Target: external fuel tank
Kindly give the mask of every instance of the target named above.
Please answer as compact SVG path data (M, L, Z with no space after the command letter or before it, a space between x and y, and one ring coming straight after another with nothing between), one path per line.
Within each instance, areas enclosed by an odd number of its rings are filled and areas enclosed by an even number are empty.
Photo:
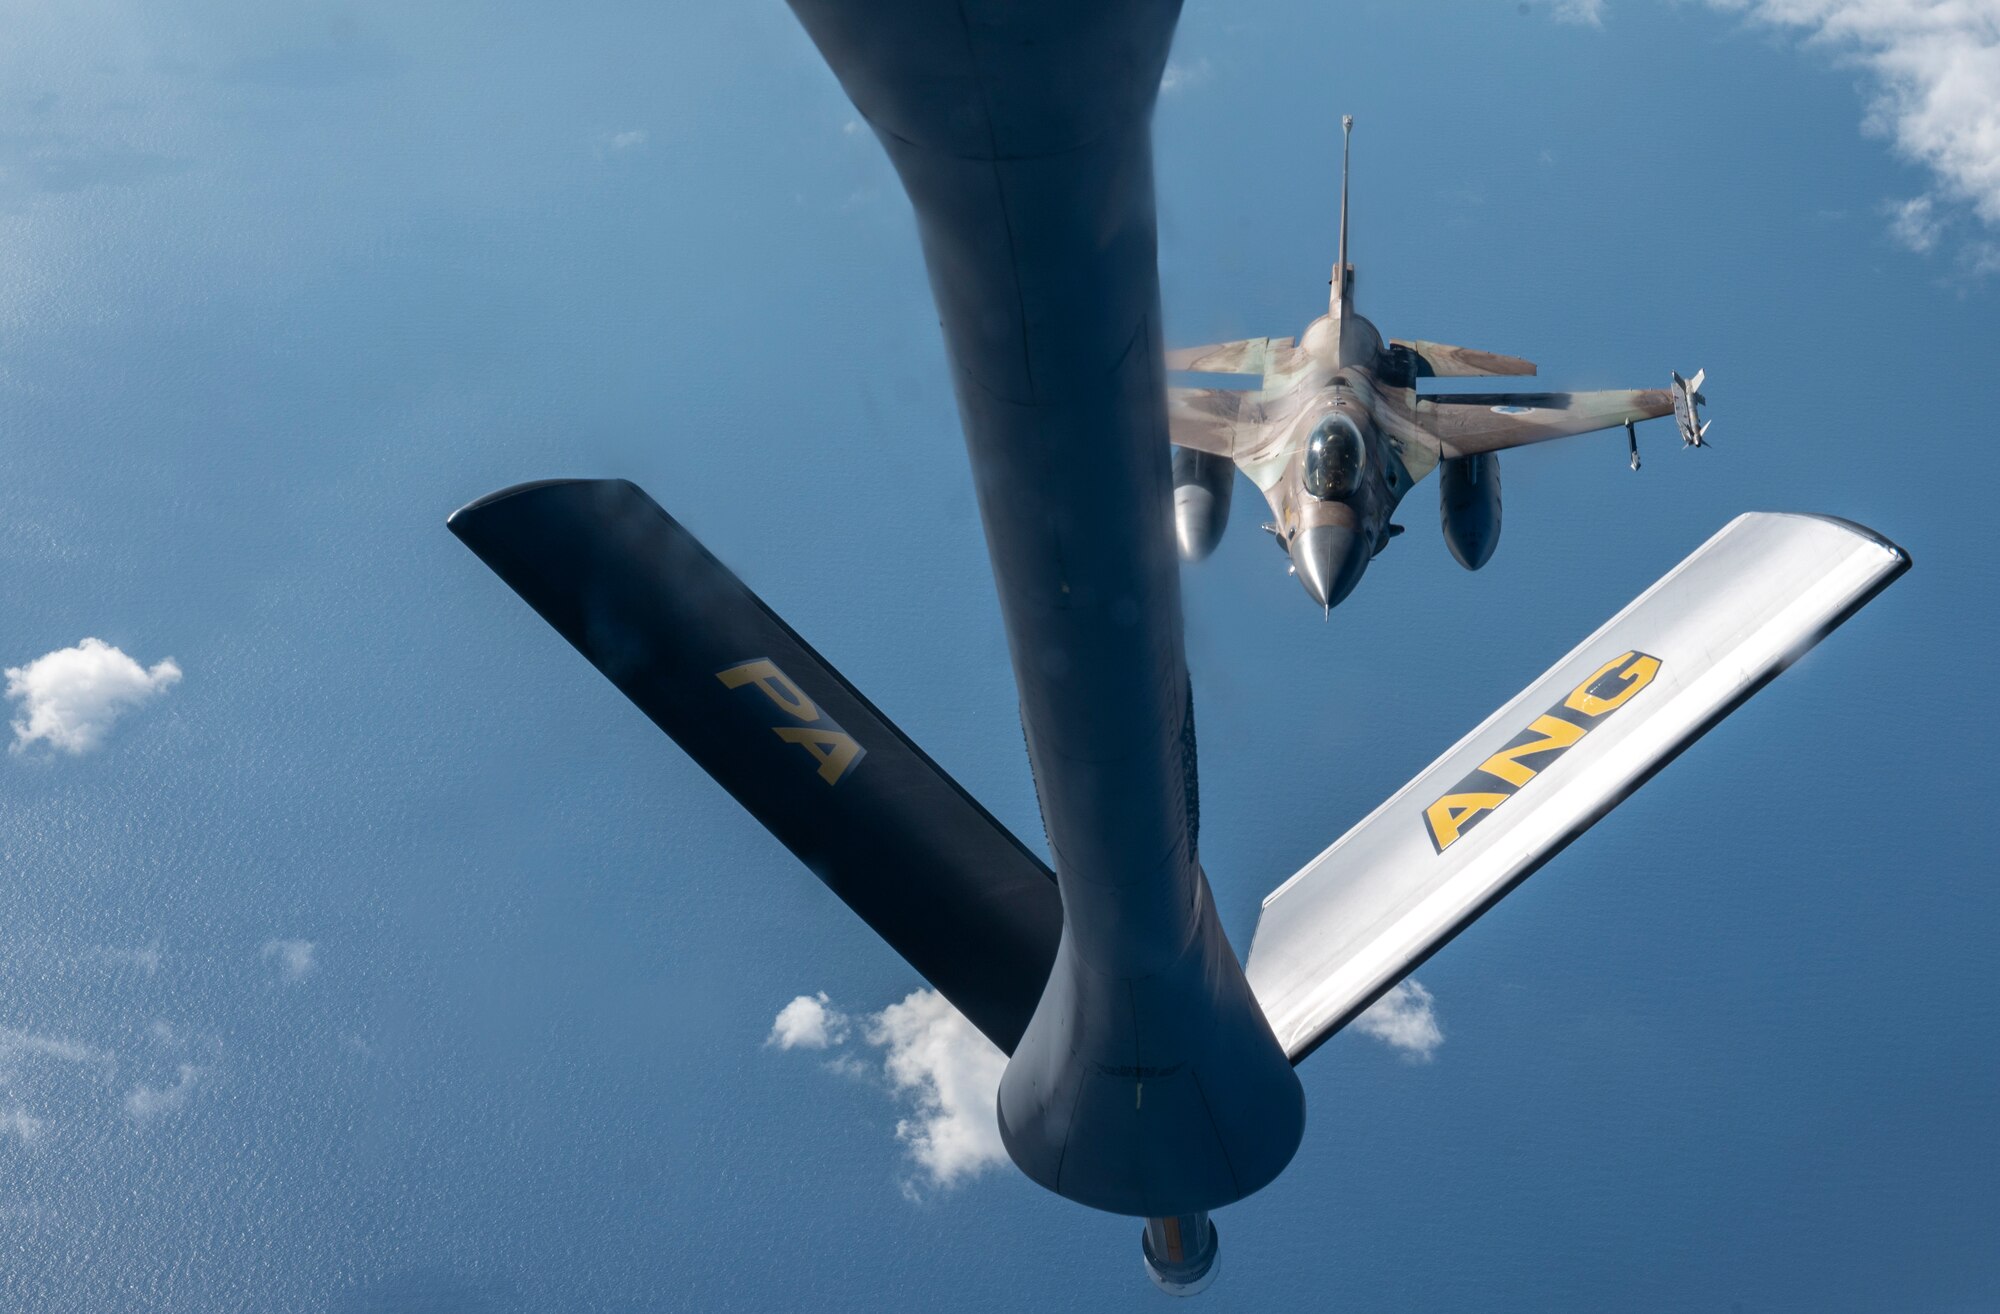
M1446 458L1440 462L1440 511L1443 536L1454 558L1468 570L1478 570L1491 558L1499 539L1501 527L1501 490L1498 457L1494 452L1459 458Z
M1235 463L1227 457L1176 447L1172 460L1175 532L1180 558L1191 563L1205 559L1217 546L1226 526L1235 478Z

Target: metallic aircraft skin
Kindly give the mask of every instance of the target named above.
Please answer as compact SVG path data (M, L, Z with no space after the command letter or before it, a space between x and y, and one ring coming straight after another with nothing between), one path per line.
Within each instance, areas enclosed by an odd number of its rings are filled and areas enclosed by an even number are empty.
M1303 1090L1257 1005L1222 928L1199 861L1192 697L1184 658L1164 397L1149 117L1179 11L1178 0L937 5L926 0L791 0L792 7L896 168L912 202L944 335L1020 697L1022 718L1064 913L1054 970L1001 1083L998 1115L1007 1150L1029 1178L1071 1199L1114 1212L1159 1218L1198 1215L1260 1189L1288 1163L1303 1133Z
M1213 465L1176 464L1176 532L1184 559L1200 560L1220 538L1232 462L1259 487L1274 514L1270 530L1310 598L1329 614L1357 585L1369 562L1402 530L1391 518L1409 490L1441 465L1441 517L1448 544L1459 563L1475 571L1489 559L1500 532L1498 450L1676 413L1677 395L1693 417L1699 386L1674 377L1673 388L1582 393L1418 395L1417 378L1533 375L1537 367L1523 359L1424 341L1389 341L1354 306L1354 270L1347 258L1347 181L1344 149L1338 254L1327 313L1311 322L1298 339L1253 339L1170 351L1166 357L1169 370L1256 376L1255 389L1173 388L1168 391L1172 442L1209 459ZM1349 478L1327 484L1315 458L1343 442L1354 447Z

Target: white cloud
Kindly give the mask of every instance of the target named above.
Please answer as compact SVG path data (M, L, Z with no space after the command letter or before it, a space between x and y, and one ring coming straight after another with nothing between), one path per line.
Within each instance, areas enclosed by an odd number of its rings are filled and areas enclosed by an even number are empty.
M1554 0L1551 6L1551 16L1556 22L1602 27L1605 0Z
M20 1057L46 1058L62 1062L91 1065L100 1064L109 1065L115 1062L114 1056L108 1052L62 1038L45 1036L0 1026L0 1064Z
M1888 207L1891 218L1889 233L1899 244L1916 253L1927 253L1935 248L1945 223L1938 214L1934 198L1927 196L1919 196Z
M98 748L117 718L179 682L183 672L169 657L147 670L119 649L96 638L86 638L75 647L52 651L22 667L6 668L6 697L21 704L22 715L11 723L16 738L11 750L18 753L37 741L45 742L53 749L76 755Z
M1164 96L1172 96L1204 84L1211 79L1212 67L1206 57L1200 57L1188 62L1169 62L1164 69L1159 92Z
M801 995L789 1002L777 1015L766 1043L784 1050L803 1048L822 1050L846 1040L849 1023L844 1015L829 1007L829 996L823 991L815 995Z
M642 129L631 129L611 134L607 140L607 146L614 152L623 152L643 148L649 143L649 133Z
M1412 1061L1429 1061L1444 1038L1435 1016L1433 995L1413 978L1394 986L1354 1021L1354 1027L1362 1033L1390 1045Z
M275 961L281 978L288 983L301 982L317 969L315 942L301 939L274 939L264 942L259 957L265 961Z
M920 989L871 1018L865 1037L871 1045L887 1048L884 1069L897 1093L914 1104L914 1116L898 1121L896 1131L934 1187L947 1188L1007 1160L997 1124L997 1094L1007 1057L936 991Z
M177 1079L172 1085L158 1088L142 1083L127 1094L124 1101L127 1114L136 1122L145 1123L183 1107L201 1080L202 1070L195 1065L183 1063L179 1066Z
M898 1120L896 1133L918 1168L920 1176L903 1184L914 1199L922 1186L945 1190L1007 1160L997 1125L996 1101L1006 1057L937 992L925 988L864 1019L861 1036L867 1045L883 1051L879 1073L893 1095L908 1107L909 1115ZM786 1049L837 1047L847 1039L850 1019L831 1007L827 994L798 996L779 1013L767 1043ZM879 1070L850 1052L831 1057L826 1067L845 1076L875 1076Z
M35 1142L45 1129L46 1123L18 1106L0 1113L0 1136L12 1134L25 1144Z
M1709 0L1710 4L1761 23L1802 33L1809 44L1834 51L1840 59L1867 69L1874 81L1866 121L1868 131L1889 138L1898 154L1931 170L1938 184L1930 195L1896 207L1891 233L1914 250L1931 250L1950 216L1936 208L1939 203L1969 211L1990 228L2000 229L2000 4L1993 0ZM1970 264L1979 265L1981 242L1969 248Z
M94 952L98 958L105 962L134 969L148 977L156 975L162 963L162 953L155 945L132 949L109 947L98 947Z

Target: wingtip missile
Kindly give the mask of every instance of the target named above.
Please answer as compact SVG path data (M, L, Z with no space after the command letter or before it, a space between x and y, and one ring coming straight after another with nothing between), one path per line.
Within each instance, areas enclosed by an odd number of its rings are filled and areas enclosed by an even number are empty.
M1705 380L1705 369L1698 369L1692 379L1684 378L1676 371L1672 372L1672 394L1675 422L1685 447L1699 448L1711 445L1704 438L1711 422L1701 418L1699 407L1708 401L1700 389Z

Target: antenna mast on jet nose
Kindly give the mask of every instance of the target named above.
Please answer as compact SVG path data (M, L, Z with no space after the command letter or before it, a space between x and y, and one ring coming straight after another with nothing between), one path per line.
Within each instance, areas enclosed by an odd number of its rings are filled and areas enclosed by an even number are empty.
M1348 211L1348 178L1351 135L1354 119L1352 115L1344 115L1342 119L1343 137L1343 149L1337 262L1334 271L1331 313L1342 318L1351 303L1353 271L1348 261L1347 227Z

